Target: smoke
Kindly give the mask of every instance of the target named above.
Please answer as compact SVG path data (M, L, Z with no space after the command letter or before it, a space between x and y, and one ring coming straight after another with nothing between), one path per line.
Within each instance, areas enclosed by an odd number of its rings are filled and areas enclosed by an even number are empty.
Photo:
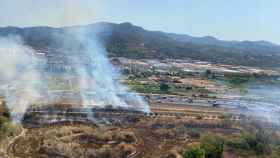
M279 114L280 110L279 104L280 104L279 98L280 90L280 86L277 84L272 84L268 82L263 82L253 81L249 83L248 83L246 91L246 93L242 92L243 93L237 92L236 92L232 94L232 92L225 94L225 97L229 99L227 99L219 101L217 103L227 108L231 108L235 109L241 114L243 114L248 117L254 120L256 120L260 123L266 122L267 123L272 123L278 126L280 122L280 118ZM232 96L229 98L227 97Z
M66 61L72 68L73 73L58 74L69 76L75 75L75 88L71 90L81 97L81 105L86 108L111 106L114 107L131 108L143 111L149 111L149 106L142 97L117 81L123 78L118 71L113 67L108 58L106 50L97 37L97 33L103 29L109 28L103 28L92 31L91 27L80 27L65 27L63 33L50 35L56 39L55 43L61 47L55 52L49 52L54 54L63 52L65 56L60 60ZM48 105L58 103L63 100L61 95L54 95L51 87L49 87L49 78L52 72L45 72L44 65L46 59L37 58L35 50L23 44L22 40L18 37L10 37L0 38L0 70L1 76L0 78L1 92L5 97L6 102L14 120L21 120L25 112L30 105L35 104L44 100L44 104L38 103L42 105ZM38 11L39 19L33 17L27 18L36 22L41 20L50 22L57 26L65 26L75 24L87 23L88 19L92 19L98 10L98 7L94 9L85 3L82 4L72 0L67 3L61 3L63 9L53 8L49 6L44 7L45 9ZM88 6L88 12L85 12L85 6ZM29 5L34 9L33 2ZM43 7L34 7L38 9Z
M44 63L35 56L36 52L32 49L24 45L19 37L11 36L10 37L0 38L0 72L1 76L0 79L1 91L1 95L5 96L5 100L14 120L19 121L21 119L29 105L33 104L40 99L41 95L40 93L42 86L41 72L39 71L40 67L39 63Z
M131 108L142 111L149 112L149 107L142 97L138 95L134 92L130 90L124 85L118 82L122 77L119 72L115 69L108 59L106 50L98 38L97 35L99 31L104 31L104 29L110 29L104 25L102 28L94 27L94 29L91 27L82 27L66 29L66 32L71 34L75 38L79 46L75 45L69 46L68 44L65 48L73 50L78 49L79 55L74 57L79 59L80 62L72 65L74 68L79 78L79 90L81 95L83 99L83 107L91 107L95 106L100 107L110 106L114 107ZM63 39L67 41L69 39Z
M262 119L264 121L273 122L271 123L279 124L280 118L279 114L280 110L279 103L280 105L279 96L280 92L280 88L278 84L260 83L251 83L251 84L248 88L248 94L244 96L243 97L248 100L247 106L250 111L252 111L252 115Z

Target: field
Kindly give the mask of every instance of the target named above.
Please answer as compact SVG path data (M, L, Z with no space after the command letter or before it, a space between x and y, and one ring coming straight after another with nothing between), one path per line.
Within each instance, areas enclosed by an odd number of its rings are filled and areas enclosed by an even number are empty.
M250 146L246 147L246 141L243 145L237 142L248 139L246 133L262 131L264 128L269 129L273 127L268 125L261 127L257 126L253 120L249 120L245 118L235 117L222 109L207 107L187 107L159 104L151 104L151 108L154 116L138 116L134 114L126 113L112 113L102 114L102 118L108 118L107 122L102 122L98 124L91 122L84 123L66 122L49 125L44 125L40 127L33 127L27 126L15 137L10 139L8 144L5 148L9 156L24 157L145 157L149 158L160 157L179 157L185 153L189 147L195 144L203 143L204 139L212 139L212 137L219 137L223 142L223 149L221 154L226 158L237 157L254 157L259 154L265 154L269 153L268 157L272 157L277 153L278 129L264 131L266 133L261 133L264 137L263 139L273 138L275 142L268 144L263 144L265 149L258 149ZM256 140L257 143L265 143L261 140Z
M259 100L250 100L235 96L246 96L250 92L249 85L254 82L277 85L279 72L275 70L268 70L246 67L237 67L226 65L216 65L195 61L168 61L134 60L122 58L116 58L111 61L124 75L119 81L126 85L141 95L145 97L150 106L151 112L142 113L122 110L93 111L94 120L88 120L88 113L58 113L45 115L39 111L35 112L30 122L12 123L5 104L5 98L1 98L0 115L0 130L1 134L0 157L17 157L21 158L32 157L42 157L73 158L71 157L114 158L124 157L147 158L184 158L194 154L214 158L218 157L231 158L254 158L258 157L271 158L278 157L280 150L280 135L279 126L264 114L258 115ZM55 74L49 76L47 83L54 94L60 91L65 94L58 104L60 110L68 104L78 104L75 85L76 79L72 76L62 76ZM277 108L269 108L269 114L278 113ZM58 122L51 122L54 118Z

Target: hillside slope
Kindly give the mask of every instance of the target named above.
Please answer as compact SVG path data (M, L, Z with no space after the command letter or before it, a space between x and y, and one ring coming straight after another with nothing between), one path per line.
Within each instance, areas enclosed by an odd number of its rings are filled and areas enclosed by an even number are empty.
M110 56L119 56L131 58L157 58L161 59L166 58L189 58L217 63L221 63L250 66L273 67L280 67L280 46L266 41L225 41L219 40L214 37L207 36L203 37L194 37L187 35L183 35L168 33L157 31L149 31L137 26L135 26L130 23L124 23L118 24L102 22L83 26L78 26L58 28L46 27L32 27L26 28L8 27L0 28L0 36L18 35L21 36L26 44L37 49L43 48L52 49L58 49L70 43L72 47L76 43L77 43L71 35L66 33L68 29L80 29L85 28L92 32L98 32L98 38L103 42L107 49Z

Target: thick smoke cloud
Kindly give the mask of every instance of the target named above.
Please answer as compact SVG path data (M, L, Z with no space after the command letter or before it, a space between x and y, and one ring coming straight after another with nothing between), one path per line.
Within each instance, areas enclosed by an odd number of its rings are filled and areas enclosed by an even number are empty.
M142 97L131 91L125 86L116 81L122 77L114 68L111 64L107 56L105 48L96 37L97 30L93 31L87 28L77 27L79 29L74 29L71 27L66 27L64 33L68 35L60 35L57 39L61 45L58 52L63 52L67 54L66 58L73 68L78 81L74 95L77 91L82 99L82 105L89 108L95 106L103 107L109 105L115 107L127 107L149 112L149 107ZM19 37L6 37L0 39L0 57L1 89L10 110L16 119L20 120L28 107L32 104L38 104L38 100L45 102L40 105L50 105L54 103L59 103L60 100L59 95L52 95L52 91L49 89L47 79L50 72L45 72L42 65L45 61L41 61L35 56L36 52L32 48L25 46ZM40 19L32 16L27 19L31 19L31 24L35 22L48 21L54 25L59 26L65 26L73 24L80 24L87 23L89 19L94 19L96 12L98 12L98 6L88 8L85 12L86 4L71 0L70 1L58 3L57 8L47 5L43 7L36 7L36 5L42 5L43 1L23 2L31 7L37 8L41 8L37 13L40 17ZM12 7L14 2L7 2L7 5ZM58 6L63 4L63 7ZM75 52L73 55L71 52Z
M76 77L79 81L75 87L79 87L75 91L79 93L82 98L82 106L86 108L111 106L114 107L131 108L142 111L149 112L149 107L142 97L131 91L125 86L119 83L118 80L122 77L111 64L106 54L106 51L102 44L97 40L96 35L87 29L80 29L65 29L66 34L71 34L71 36L64 36L58 40L63 40L63 46L60 51L65 52L73 61L69 61L74 69ZM9 109L14 119L18 121L22 119L23 115L30 105L50 105L54 103L58 103L60 98L56 97L53 97L52 92L48 87L46 80L48 72L45 72L45 58L38 58L36 51L29 47L24 45L20 38L21 37L10 37L0 38L0 75L1 95L4 96ZM71 41L69 37L75 38L76 44L67 41ZM72 54L70 53L74 51L77 53Z
M142 97L138 95L130 90L125 86L118 82L122 77L118 71L114 68L108 59L106 49L98 39L96 35L100 31L105 31L102 29L109 29L104 26L101 28L97 28L93 29L90 27L81 27L74 29L72 28L64 30L68 33L72 35L71 37L76 38L77 43L81 46L79 48L76 43L76 45L66 45L66 48L72 50L78 49L79 55L74 58L78 58L80 62L73 65L78 75L79 79L79 88L81 95L83 98L83 105L86 107L98 106L99 107L110 106L114 107L131 108L139 110L149 112L149 107ZM64 37L63 41L68 41L70 40Z
M39 63L43 63L43 61L40 61L35 55L36 52L32 49L26 46L24 46L20 38L21 37L7 37L5 38L0 38L0 72L1 76L0 79L1 91L1 95L5 96L5 100L12 115L15 120L21 120L22 117L29 105L33 104L38 101L41 96L42 81Z

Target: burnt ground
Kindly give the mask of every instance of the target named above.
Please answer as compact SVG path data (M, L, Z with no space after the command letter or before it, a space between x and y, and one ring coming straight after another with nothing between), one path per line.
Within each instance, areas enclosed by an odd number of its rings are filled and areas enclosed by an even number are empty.
M214 133L220 135L226 140L240 137L242 132L249 128L245 127L250 124L246 118L235 117L236 115L222 108L199 106L186 106L166 104L151 104L151 109L154 115L143 115L133 112L99 112L99 116L103 120L99 122L78 122L74 120L68 121L59 121L55 123L44 124L33 126L23 124L23 130L15 137L11 137L6 146L7 157L32 158L54 158L78 158L82 157L89 158L172 158L180 158L183 153L187 148L188 145L195 143L200 142L203 135L207 133ZM242 157L239 152L230 148L224 148L224 158L229 158ZM247 151L243 156L248 157ZM252 157L257 156L253 152Z
M7 156L3 157L36 158L49 158L74 158L78 157L95 158L122 158L126 157L131 158L169 158L176 157L180 158L187 146L193 143L199 142L201 136L207 133L214 133L222 136L227 139L239 137L246 123L246 118L241 117L233 111L230 111L221 107L181 105L152 103L151 108L153 115L143 115L135 112L117 111L113 112L109 111L96 113L95 116L103 120L99 122L80 122L76 120L68 121L63 121L33 126L29 124L24 124L22 132L8 141L6 150ZM240 156L236 151L229 148L224 150L224 158L233 158ZM33 120L40 120L43 114L38 114L39 117Z
M122 125L110 124L112 125L85 125L72 124L65 125L59 124L47 127L25 129L24 134L16 138L8 148L8 152L10 156L14 156L22 158L31 157L57 157L61 158L84 157L91 157L96 158L101 157L108 158L112 157L116 158L121 157L145 157L150 158L171 156L175 156L182 153L182 149L188 144L198 141L200 134L204 133L205 131L219 133L227 136L239 134L240 130L229 123L226 125L221 121L215 121L191 119L171 118L157 117L159 118L142 118L136 122Z
M100 123L92 122L88 122L62 121L57 123L53 123L33 126L23 124L24 128L20 134L10 140L7 149L7 154L11 157L27 158L28 157L35 158L39 157L45 158L49 157L62 158L88 157L89 158L121 158L125 157L146 158L151 158L180 157L187 145L195 142L199 142L201 135L210 132L225 136L227 138L233 137L240 134L242 129L240 125L240 119L233 119L225 109L221 108L194 106L186 106L163 104L151 104L152 116L140 115L136 113L123 113L117 112L99 113L99 117L103 119ZM229 152L225 152L226 155L234 156L234 153Z

